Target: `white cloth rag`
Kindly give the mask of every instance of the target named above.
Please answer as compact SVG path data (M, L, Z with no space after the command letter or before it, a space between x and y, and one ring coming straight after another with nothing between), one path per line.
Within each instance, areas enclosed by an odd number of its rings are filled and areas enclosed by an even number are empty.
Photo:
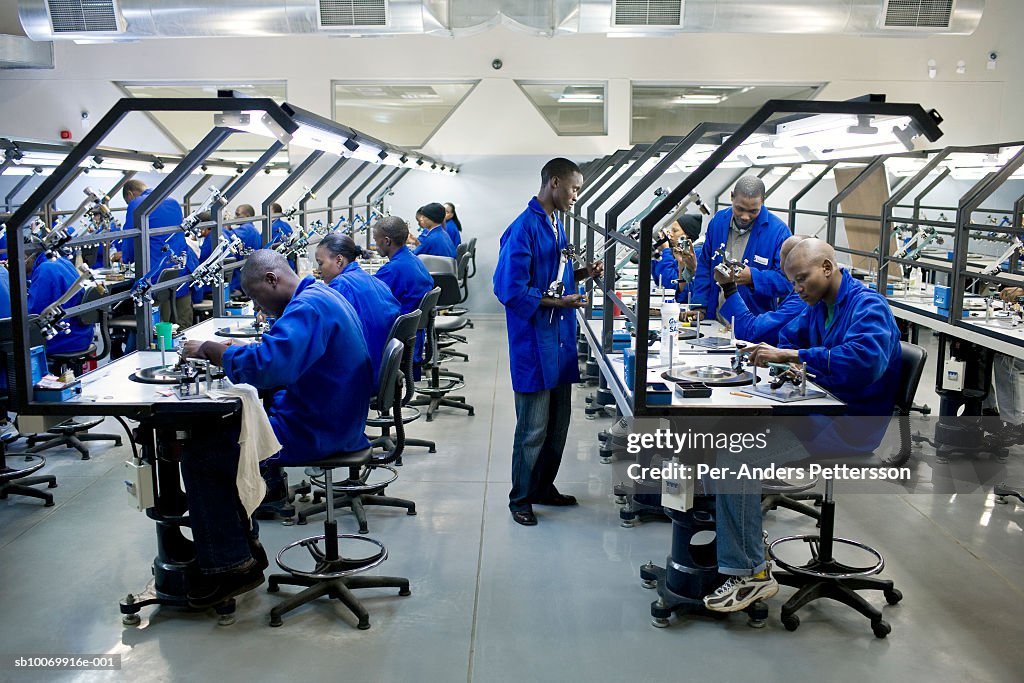
M262 501L266 493L266 486L260 472L259 463L277 453L281 450L281 445L274 432L256 388L248 384L237 384L221 389L211 389L208 393L211 398L241 398L242 416L239 441L240 455L236 476L236 485L241 502L246 512L250 517Z

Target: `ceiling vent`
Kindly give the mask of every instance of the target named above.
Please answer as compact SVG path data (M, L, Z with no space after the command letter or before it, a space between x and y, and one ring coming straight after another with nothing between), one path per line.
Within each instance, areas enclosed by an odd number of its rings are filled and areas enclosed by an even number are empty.
M327 29L384 27L388 27L388 0L318 0L318 9L319 27Z
M120 9L118 0L47 0L47 9L54 34L71 33L123 33L126 29L126 24Z
M925 30L948 29L956 0L886 0L884 11L884 28L890 29L907 30L921 29Z
M613 7L613 26L619 27L642 26L680 26L683 18L683 0L615 0Z

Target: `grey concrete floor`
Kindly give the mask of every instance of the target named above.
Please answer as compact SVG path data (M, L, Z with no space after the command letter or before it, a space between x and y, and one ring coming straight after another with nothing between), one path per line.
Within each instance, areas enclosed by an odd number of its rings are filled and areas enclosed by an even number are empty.
M49 453L47 471L58 476L55 508L43 508L39 501L11 498L0 503L0 654L120 654L121 672L26 672L0 669L0 680L264 681L309 680L409 681L740 681L861 680L1020 681L1024 675L1024 538L1024 505L996 505L992 495L839 494L838 534L874 545L887 557L885 573L905 594L903 603L883 610L894 631L886 640L875 639L865 619L839 604L821 601L803 610L800 630L788 633L779 622L779 607L792 589L785 588L770 601L771 613L766 629L749 629L744 617L676 619L663 631L650 626L651 592L641 587L637 568L646 561L663 562L669 550L670 525L654 522L621 529L611 490L614 468L599 463L595 436L610 419L585 420L583 406L588 389L574 390L574 418L559 479L560 489L581 499L579 508L536 508L541 524L530 529L513 524L506 509L514 415L503 320L478 316L468 333L471 362L450 365L467 376L466 398L477 407L475 417L443 409L434 422L410 424L409 435L437 440L437 454L411 448L390 494L415 499L419 513L415 518L391 509L369 509L370 535L388 545L390 557L376 572L409 577L413 595L399 598L393 590L362 591L373 628L359 632L345 609L325 600L287 615L282 629L268 628L268 612L281 598L258 588L239 599L236 625L221 628L213 615L147 608L140 627L122 626L117 601L146 584L155 550L153 523L133 509L122 480L127 448L96 446L92 460L82 462L72 451ZM313 520L307 527L262 523L262 540L270 552L323 529ZM766 526L772 536L814 532L811 522L788 511L770 512ZM918 400L937 406L929 367ZM347 511L339 514L340 527L354 534L355 522Z

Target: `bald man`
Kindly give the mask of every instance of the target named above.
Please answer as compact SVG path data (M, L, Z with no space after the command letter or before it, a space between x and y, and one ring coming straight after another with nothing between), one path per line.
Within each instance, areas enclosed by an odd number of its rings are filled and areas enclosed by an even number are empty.
M752 468L797 461L809 457L805 439L813 434L816 452L830 452L836 454L869 453L879 446L892 413L900 378L901 356L899 333L891 311L884 297L852 278L848 271L839 268L833 248L822 241L811 237L794 246L786 258L785 271L806 309L779 332L779 348L762 343L750 351L750 362L762 366L772 363L806 363L816 382L847 404L848 415L875 416L886 419L838 422L829 421L819 425L815 417L808 418L807 434L798 435L785 428L774 430L767 450L719 455L716 466L738 468L741 462ZM709 610L726 612L743 610L755 601L773 596L779 588L764 557L763 520L760 508L762 481L738 478L725 484L710 482L716 493L716 545L719 573L731 576L721 587L703 599Z
M781 329L805 310L805 304L795 292L791 292L779 305L776 310L757 315L751 312L743 298L739 296L735 278L715 270L713 276L723 292L725 300L721 308L720 316L726 321L733 325L736 338L755 343L777 344ZM784 241L780 250L780 265L784 268L787 256L796 245L808 237L803 235L792 235Z
M285 388L275 394L269 420L283 449L264 463L270 498L285 497L287 489L280 466L312 464L336 452L360 450L369 446L364 430L373 372L362 327L353 307L340 294L310 276L300 280L280 253L267 249L252 252L241 269L242 288L263 312L278 319L257 344L188 341L184 350L186 356L206 359L221 367L232 382L250 384L259 389ZM199 608L213 606L263 583L267 559L241 506L235 482L239 459L238 430L218 429L191 438L181 461L200 576L188 585L189 605Z

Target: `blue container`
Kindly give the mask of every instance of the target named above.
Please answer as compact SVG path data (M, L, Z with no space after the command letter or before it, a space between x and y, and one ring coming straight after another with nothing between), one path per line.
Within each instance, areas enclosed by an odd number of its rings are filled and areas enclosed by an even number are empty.
M936 285L934 288L933 301L934 305L942 312L943 308L947 314L951 301L951 289L947 286Z
M623 350L629 347L631 343L631 334L626 330L618 330L613 331L612 346L612 350Z
M654 383L648 383L646 386L646 397L648 405L670 405L672 401L672 391L667 384L659 382Z
M624 371L624 377L627 388L631 391L633 390L635 369L635 358L636 354L634 349L630 348L623 349Z
M47 362L44 345L35 346L30 348L31 364L31 380L33 385L41 380L48 372ZM8 371L5 366L0 374L0 392L5 393L9 387L8 380ZM3 358L0 356L0 367L4 365Z
M55 389L34 389L34 400L41 402L61 402L72 398L82 393L81 383L77 381L59 390Z

